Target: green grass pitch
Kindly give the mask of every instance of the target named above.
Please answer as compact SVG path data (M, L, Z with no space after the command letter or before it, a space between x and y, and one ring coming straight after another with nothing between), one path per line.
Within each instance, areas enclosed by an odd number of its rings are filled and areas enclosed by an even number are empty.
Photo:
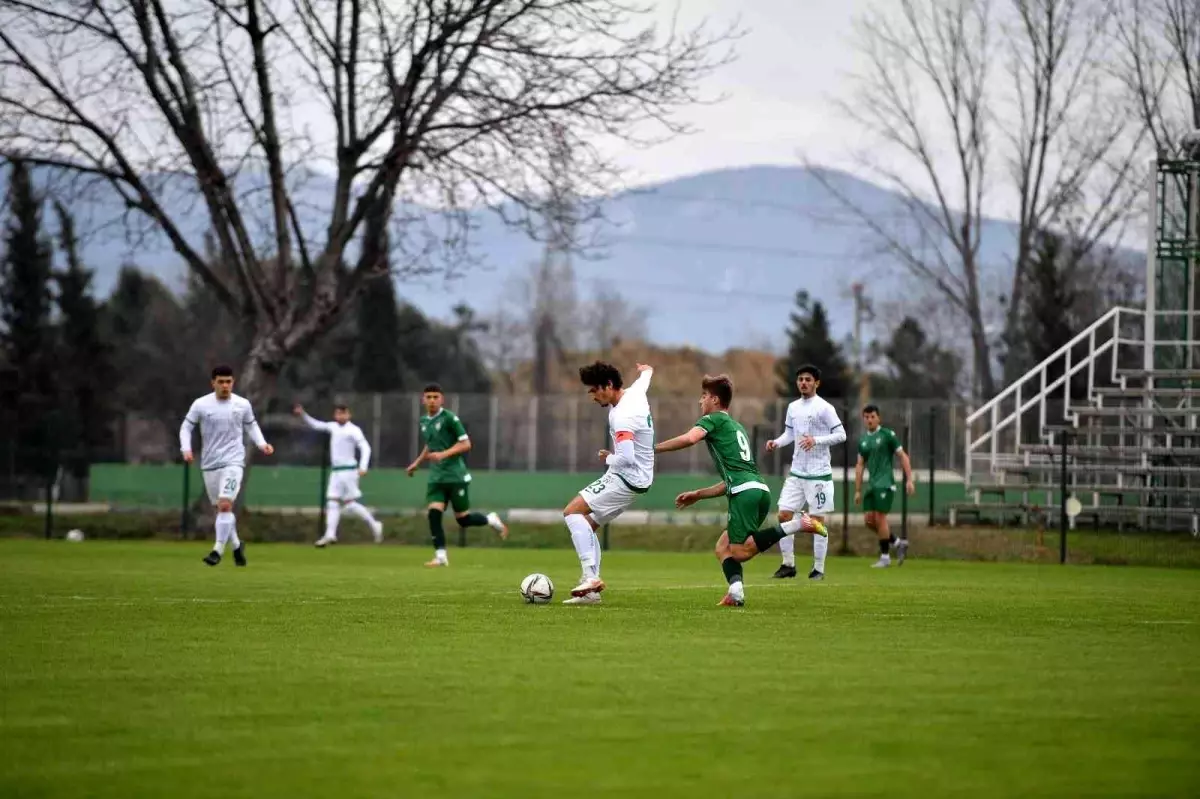
M579 570L570 550L453 550L450 570L423 571L423 548L348 546L327 551L292 545L250 545L250 568L202 566L203 544L2 541L0 550L0 797L536 797L1025 796L1194 796L1200 793L1200 631L1195 610L1200 571L919 562L881 572L862 559L831 559L825 584L771 583L774 559L748 564L748 607L735 610L714 607L722 593L720 569L708 555L619 552L604 558L610 588L601 607L522 606L515 589L524 574L542 570L555 578L560 601Z

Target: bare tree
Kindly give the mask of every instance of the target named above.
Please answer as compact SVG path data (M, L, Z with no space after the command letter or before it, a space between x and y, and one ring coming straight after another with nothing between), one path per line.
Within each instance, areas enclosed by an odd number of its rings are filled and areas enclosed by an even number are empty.
M1085 257L1093 248L1118 242L1138 205L1135 166L1144 134L1136 119L1113 108L1120 95L1104 63L1115 41L1115 16L1108 0L902 0L892 13L881 12L862 19L858 41L871 66L859 79L855 97L841 106L883 145L863 162L903 197L903 214L881 219L823 180L915 278L956 309L965 320L979 392L986 397L996 392L995 346L986 330L1001 312L1005 344L1014 342L1034 239L1043 230L1062 229ZM1013 203L1017 226L1011 278L997 294L989 292L991 264L980 263L984 202L998 211ZM1006 358L1005 381L1012 380L1018 359Z
M387 267L379 230L392 223L393 263L411 268L464 231L466 207L502 202L509 222L534 230L549 175L548 155L564 136L583 190L605 189L617 172L592 143L602 136L629 138L647 122L666 135L680 131L670 112L697 100L697 83L722 61L733 31L689 30L662 38L641 22L648 11L613 0L208 0L179 4L158 0L75 0L59 3L0 0L0 150L73 176L98 180L120 196L131 220L163 233L183 260L254 333L241 378L246 391L269 397L281 366L333 325L362 279ZM189 234L189 217L204 214L232 279L217 273ZM404 210L422 202L445 211L446 230L421 230ZM306 204L304 191L321 169L333 174L332 195L320 209Z
M1193 0L1127 0L1122 6L1119 28L1121 51L1124 58L1119 73L1134 106L1151 133L1158 152L1167 155L1174 154L1184 134L1200 128L1200 6Z

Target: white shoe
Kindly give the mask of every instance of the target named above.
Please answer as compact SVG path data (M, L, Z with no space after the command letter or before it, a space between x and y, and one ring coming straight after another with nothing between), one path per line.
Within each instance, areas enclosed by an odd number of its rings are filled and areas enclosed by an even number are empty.
M585 579L571 591L572 597L581 597L590 594L598 594L603 591L606 587L605 583L597 577Z
M329 545L337 543L337 539L327 536L323 536L315 542L315 546L319 548L323 548Z
M888 568L891 564L890 559L881 558L872 564L871 568Z
M383 523L376 521L372 529L374 540L377 545L383 542Z
M498 514L494 512L489 512L486 517L488 525L499 534L501 539L504 540L508 539L509 531L507 526L501 519Z
M909 543L907 539L898 539L893 546L893 549L896 555L897 565L902 565L905 560Z
M598 592L591 592L564 600L563 604L570 605L592 605L602 603L602 598Z

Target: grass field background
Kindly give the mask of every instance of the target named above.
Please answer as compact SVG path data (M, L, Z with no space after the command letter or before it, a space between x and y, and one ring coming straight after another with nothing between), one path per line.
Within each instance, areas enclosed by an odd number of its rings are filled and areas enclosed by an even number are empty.
M1183 570L1053 567L913 561L901 569L870 570L866 559L833 559L825 583L772 583L770 560L748 564L748 607L720 610L721 576L712 557L694 554L608 553L603 566L611 588L602 607L523 607L514 587L530 571L546 571L565 590L579 568L570 550L456 550L450 570L423 571L424 548L345 546L327 552L286 544L250 546L248 569L202 567L203 544L87 542L81 545L8 539L0 548L0 796L294 797L301 796L523 797L1034 796L1193 796L1200 793L1200 631L1194 611L1200 573Z

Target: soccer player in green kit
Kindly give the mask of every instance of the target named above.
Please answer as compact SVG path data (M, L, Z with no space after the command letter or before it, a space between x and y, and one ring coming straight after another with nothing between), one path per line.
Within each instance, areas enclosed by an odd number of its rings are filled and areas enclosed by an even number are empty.
M656 445L655 452L669 452L686 448L704 441L721 478L720 482L706 488L682 493L676 499L676 507L682 509L700 500L728 496L728 528L722 532L714 551L730 587L719 606L743 606L745 601L742 563L765 551L786 536L802 531L827 536L824 526L804 514L780 525L759 530L771 508L770 491L758 471L750 441L743 426L727 413L733 398L733 383L726 375L703 378L700 405L702 416L689 432Z
M904 475L906 492L911 496L915 489L910 460L895 432L891 428L882 427L879 409L876 405L866 405L862 414L867 433L859 440L855 480L855 504L863 507L866 525L877 533L879 539L880 557L872 568L885 568L891 565L890 548L895 547L898 564L903 564L909 542L891 535L887 517L892 507L895 491L893 456L898 453ZM864 466L869 473L867 492L863 493Z
M449 566L443 527L443 515L447 504L452 506L459 527L490 526L505 540L509 531L495 512L485 514L470 511L469 486L472 479L466 464L465 455L471 448L471 442L465 427L457 415L444 407L444 393L438 384L430 384L424 388L423 397L425 413L420 420L420 430L425 446L414 462L406 470L410 478L424 461L431 463L429 479L426 493L428 519L435 552L434 559L424 564L429 567Z

